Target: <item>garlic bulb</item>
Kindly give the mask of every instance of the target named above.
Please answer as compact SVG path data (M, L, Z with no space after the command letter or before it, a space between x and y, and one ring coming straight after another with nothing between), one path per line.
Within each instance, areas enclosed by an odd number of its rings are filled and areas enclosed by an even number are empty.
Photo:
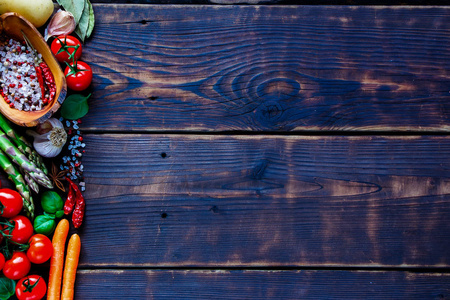
M45 40L52 36L67 35L74 31L76 27L76 23L73 15L70 11L58 10L54 15L50 21L45 31Z
M67 140L67 134L62 123L58 119L54 118L50 118L42 124L38 125L36 131L27 131L27 133L33 136L34 140L33 145L35 149L41 156L49 158L57 156L61 151Z

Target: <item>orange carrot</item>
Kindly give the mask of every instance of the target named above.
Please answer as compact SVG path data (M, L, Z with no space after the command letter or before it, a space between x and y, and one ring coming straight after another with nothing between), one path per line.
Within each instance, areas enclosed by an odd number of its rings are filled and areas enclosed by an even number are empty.
M52 241L53 247L53 252L50 263L50 268L48 286L47 300L60 300L60 293L62 277L63 270L64 258L65 245L69 229L69 223L67 219L61 219L56 228L54 234Z
M61 299L68 300L72 300L74 295L74 289L77 269L78 265L81 246L80 238L77 234L73 234L69 241L65 263L63 278L63 284L62 288Z

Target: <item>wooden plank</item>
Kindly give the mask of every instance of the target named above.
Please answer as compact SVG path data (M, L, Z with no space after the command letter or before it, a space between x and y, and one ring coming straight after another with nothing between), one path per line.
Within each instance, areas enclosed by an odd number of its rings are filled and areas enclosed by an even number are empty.
M107 5L98 3L95 7L97 17L94 38L86 44L83 59L91 63L94 71L94 95L90 102L91 109L83 125L85 130L135 130L226 131L230 130L267 131L317 130L426 131L448 131L450 127L450 7L265 6Z
M76 299L114 299L266 299L418 299L450 299L450 274L442 274L395 272L339 271L227 271L220 270L212 271L140 270L96 270L78 272L76 288Z
M83 160L85 165L87 209L85 223L82 233L83 246L81 263L82 267L219 267L322 266L347 267L448 267L450 263L450 178L450 137L321 137L173 135L85 135L88 148Z
M280 5L446 5L449 3L444 0L370 0L304 0L300 1L296 0L92 0L91 3L111 3L156 4L182 4L186 5L193 4L220 4L224 5L241 4Z

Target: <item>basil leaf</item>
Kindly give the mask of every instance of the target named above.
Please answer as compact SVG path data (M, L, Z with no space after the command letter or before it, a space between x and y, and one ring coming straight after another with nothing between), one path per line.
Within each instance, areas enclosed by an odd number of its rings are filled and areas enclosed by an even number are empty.
M79 36L83 43L84 43L87 33L89 24L90 14L89 2L86 0L84 3L84 8L83 13L76 28L75 29L75 33Z
M52 213L48 213L44 211L42 216L45 216L47 220L55 220L56 216L56 215Z
M71 12L74 16L74 17L76 24L78 24L82 16L85 6L85 4L86 0L57 0L58 4L59 4L67 11Z
M33 225L34 229L34 231L37 233L43 234L47 236L49 236L52 234L56 227L55 217L50 216L46 215L40 215L35 218Z
M15 294L15 288L16 284L15 281L2 276L1 278L0 276L0 299L4 299L4 300L8 299Z
M87 101L91 95L90 93L86 98L82 95L78 94L72 94L66 98L62 105L61 110L61 116L65 119L72 120L76 120L86 115L89 109Z
M90 1L89 0L85 0L89 3L89 23L88 28L86 34L86 38L89 38L91 35L94 28L95 20L93 7Z
M62 210L60 210L55 213L55 217L59 219L63 217L64 215L64 211Z
M46 191L42 194L41 199L41 205L43 210L48 213L53 214L57 213L59 210L63 209L64 203L64 202L59 194L54 191Z

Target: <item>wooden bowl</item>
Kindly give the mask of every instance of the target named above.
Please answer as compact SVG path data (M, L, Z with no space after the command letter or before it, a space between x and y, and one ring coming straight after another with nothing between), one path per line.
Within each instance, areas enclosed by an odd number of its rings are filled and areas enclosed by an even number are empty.
M56 86L56 93L52 102L48 104L42 109L38 111L21 111L10 107L0 94L0 112L11 121L21 126L33 127L43 122L49 118L59 109L65 98L67 93L67 87L64 74L58 62L53 55L49 47L42 36L32 24L19 14L10 12L0 15L0 34L3 33L19 41L24 41L23 34L27 37L31 44L42 56L45 62L53 74Z

